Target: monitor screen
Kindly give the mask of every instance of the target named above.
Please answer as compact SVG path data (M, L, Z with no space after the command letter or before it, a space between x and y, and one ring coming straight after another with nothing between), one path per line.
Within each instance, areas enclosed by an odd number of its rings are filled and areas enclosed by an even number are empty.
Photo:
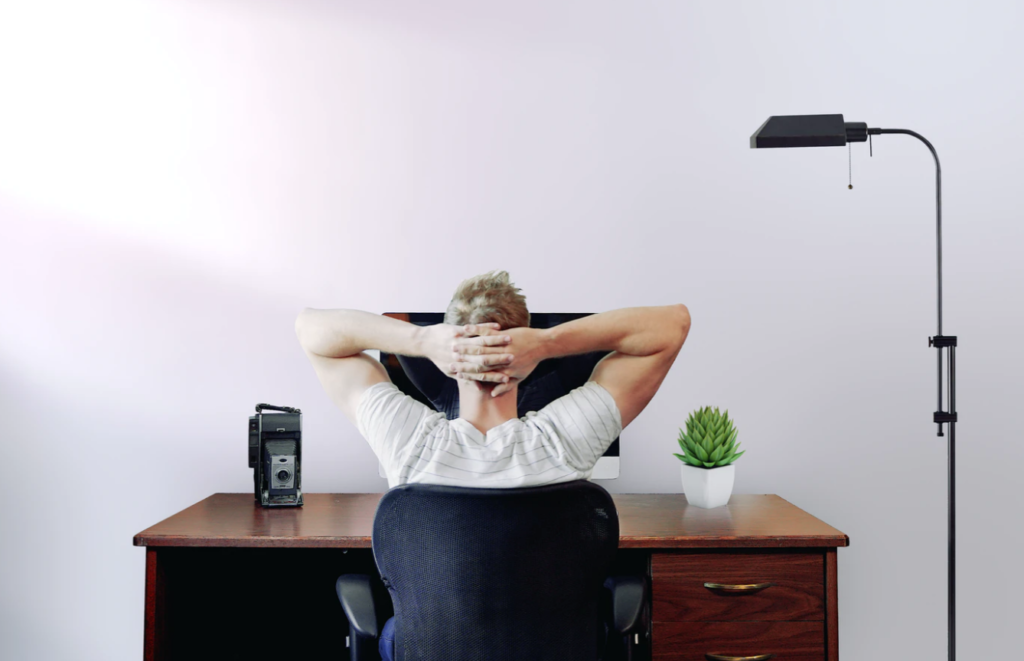
M518 413L520 418L530 411L536 411L587 382L596 365L608 352L592 352L542 361L532 373L525 378L518 388ZM443 374L429 359L400 356L380 351L380 359L393 383L404 393L453 419L458 417L458 395L456 381ZM619 441L617 437L595 465L591 479L613 479L619 476ZM586 316L592 313L530 313L530 326L534 328L548 328ZM443 323L444 313L385 313L386 316L422 326ZM383 468L379 466L379 474L384 477Z

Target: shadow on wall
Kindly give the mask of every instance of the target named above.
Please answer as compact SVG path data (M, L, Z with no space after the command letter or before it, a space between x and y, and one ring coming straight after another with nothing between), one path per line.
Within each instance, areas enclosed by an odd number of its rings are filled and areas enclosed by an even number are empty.
M7 283L0 296L5 321L0 328L0 415L6 422L4 450L17 449L23 469L8 475L6 492L18 494L25 506L5 507L0 514L0 554L1 614L0 658L77 658L103 640L96 658L132 658L141 650L144 553L130 544L134 533L215 491L243 491L251 487L251 471L245 469L243 419L259 398L289 397L294 385L274 378L304 359L293 334L294 304L239 285L237 277L212 270L201 261L52 216L0 205L0 214L15 229L4 232L7 257L0 262L0 279ZM81 618L84 612L104 612L103 618ZM60 621L61 636L46 635ZM239 466L228 475L224 466Z

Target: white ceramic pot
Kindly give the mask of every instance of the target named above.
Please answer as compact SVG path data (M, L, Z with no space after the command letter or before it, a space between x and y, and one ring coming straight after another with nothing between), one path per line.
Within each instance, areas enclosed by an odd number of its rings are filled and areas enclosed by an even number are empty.
M734 464L711 469L700 468L686 464L682 464L682 485L689 505L704 508L714 508L728 504L734 484L735 470Z

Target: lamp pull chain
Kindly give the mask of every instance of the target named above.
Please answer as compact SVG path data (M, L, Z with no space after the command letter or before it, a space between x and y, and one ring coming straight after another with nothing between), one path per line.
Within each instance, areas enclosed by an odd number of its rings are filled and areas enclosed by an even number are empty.
M852 143L848 143L849 165L849 183L848 188L852 190L853 189L852 180Z
M873 157L872 135L870 134L868 135L869 147L869 157Z

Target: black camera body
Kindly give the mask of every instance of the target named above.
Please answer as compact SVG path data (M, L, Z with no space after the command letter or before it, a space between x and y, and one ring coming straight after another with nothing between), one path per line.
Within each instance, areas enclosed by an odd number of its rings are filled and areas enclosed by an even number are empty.
M248 455L250 467L254 469L254 499L264 507L299 506L303 504L301 485L301 411L295 408L276 406L261 403L255 406L257 415L249 417ZM263 413L264 408L279 413Z

